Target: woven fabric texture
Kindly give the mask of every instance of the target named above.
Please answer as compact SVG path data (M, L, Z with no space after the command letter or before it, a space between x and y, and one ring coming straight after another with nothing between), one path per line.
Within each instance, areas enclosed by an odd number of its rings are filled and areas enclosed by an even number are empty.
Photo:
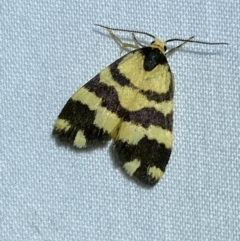
M0 158L1 172L1 229L0 240L5 241L48 240L85 240L120 240L142 241L169 240L227 240L240 241L240 149L239 145L240 135L240 45L240 10L238 1L198 0L170 1L166 0L140 1L124 0L94 1L72 0L68 1L50 0L35 1L3 0L1 6L1 154ZM121 56L120 49L104 29L94 26L95 23L121 28L146 31L164 40L177 37L187 38L193 35L199 40L214 42L228 42L229 45L212 45L188 44L167 59L175 76L174 147L165 175L155 187L150 189L143 188L126 176L115 162L111 144L84 151L77 151L67 146L59 145L51 135L54 122L65 103L76 90L108 65ZM118 36L126 40L131 39L131 34L118 32ZM137 35L140 40L147 43L153 41L149 37Z

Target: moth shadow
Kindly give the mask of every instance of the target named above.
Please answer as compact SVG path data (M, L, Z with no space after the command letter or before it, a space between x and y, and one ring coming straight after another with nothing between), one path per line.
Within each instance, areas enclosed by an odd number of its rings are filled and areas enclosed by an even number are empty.
M221 53L220 51L216 51L212 52L213 51L209 52L203 51L198 50L200 51L194 50L180 49L179 52L190 53L190 54L199 55L209 56L213 56L221 54Z

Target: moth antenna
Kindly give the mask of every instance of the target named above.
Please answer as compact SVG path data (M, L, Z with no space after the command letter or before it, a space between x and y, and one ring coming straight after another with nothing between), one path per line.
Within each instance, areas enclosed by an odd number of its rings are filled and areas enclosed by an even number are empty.
M113 28L106 26L98 24L95 24L95 26L98 26L106 29L110 29L116 31L121 31L135 33L144 34L153 38L157 38L151 34L148 33L143 31L130 30L117 28Z
M186 39L176 38L167 40L166 42L180 41L185 42L197 43L201 44L214 45L227 45L230 43L222 42L208 42L195 40L191 40L191 38L195 37L194 36L188 39Z

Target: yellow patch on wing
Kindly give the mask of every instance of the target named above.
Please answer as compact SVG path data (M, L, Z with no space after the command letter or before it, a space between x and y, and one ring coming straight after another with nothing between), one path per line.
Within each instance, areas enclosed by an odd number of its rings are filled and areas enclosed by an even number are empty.
M119 124L120 124L121 120L118 116L118 115L106 109L105 107L99 106L97 110L96 109L96 114L95 118L94 123L97 127L102 128L110 134L114 133Z
M64 119L58 118L55 123L54 128L55 126L55 129L59 131L60 130L66 132L71 128L71 124L66 120Z
M148 175L157 180L161 178L163 175L165 173L160 170L162 169L155 167L157 166L151 166L153 167L149 167L147 171Z
M163 143L164 144L166 148L170 149L172 146L173 139L172 132L166 129L164 129L159 126L155 126L151 125L147 128L142 127L141 125L137 125L133 123L123 121L121 124L118 134L116 138L117 139L127 143L130 144L136 145L144 136L147 136L149 140L155 140L159 143ZM131 133L131 135L128 134Z
M86 139L83 132L80 130L79 130L76 135L73 143L74 145L75 146L79 148L81 148L86 146Z
M84 87L83 87L77 91L72 97L72 99L76 101L80 101L82 104L86 104L90 110L92 110L96 111L95 120L94 118L94 123L97 127L102 128L110 134L114 133L121 120L118 116L118 115L113 112L110 111L106 108L101 106L101 98L97 97L93 92L91 92Z
M71 98L76 101L80 101L82 104L86 104L89 108L91 110L96 110L99 106L100 102L101 104L101 99L99 98L93 93L89 91L84 87L83 87L76 91Z
M135 159L131 161L125 163L123 167L124 167L124 168L128 175L129 174L131 177L135 172L140 166L141 164L141 161L137 159Z
M154 69L150 71L146 71L143 66L144 60L144 56L139 52L137 51L133 53L129 53L118 65L118 68L122 74L128 78L132 83L133 84L140 89L145 90L151 90L160 93L166 93L169 89L169 88L171 81L172 75L170 71L169 70L169 66L167 63L163 65L157 65Z
M166 115L172 112L173 108L173 100L168 101L164 101L160 103L156 103L155 101L149 101L146 96L141 93L140 93L138 89L135 89L129 86L122 86L115 81L112 77L110 72L110 68L109 67L105 69L100 73L100 82L108 85L114 87L118 94L118 97L122 107L130 111L135 111L140 110L140 109L149 107L150 108L154 108L159 111ZM138 82L142 83L141 77ZM157 92L157 89L153 91ZM169 85L168 88L169 90Z

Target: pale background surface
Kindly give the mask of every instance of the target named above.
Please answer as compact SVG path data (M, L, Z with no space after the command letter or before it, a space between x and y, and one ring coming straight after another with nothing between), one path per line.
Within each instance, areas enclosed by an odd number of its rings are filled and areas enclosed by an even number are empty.
M124 0L120 1L73 1L6 1L2 2L1 19L2 36L1 61L1 177L1 216L2 230L0 239L4 241L47 240L129 240L133 241L174 240L240 240L240 149L239 145L240 133L240 79L239 68L240 10L238 1L191 1L135 1ZM129 180L114 163L108 146L88 151L78 152L66 147L57 145L51 134L54 121L65 103L75 90L89 80L104 67L120 57L119 47L108 36L105 30L95 27L94 22L121 28L143 30L164 39L179 37L187 38L194 34L198 40L229 42L230 46L212 46L189 44L168 59L176 79L175 112L174 132L175 138L174 149L164 177L153 189L146 189ZM140 39L151 42L149 38L141 35ZM131 36L120 33L119 36Z

